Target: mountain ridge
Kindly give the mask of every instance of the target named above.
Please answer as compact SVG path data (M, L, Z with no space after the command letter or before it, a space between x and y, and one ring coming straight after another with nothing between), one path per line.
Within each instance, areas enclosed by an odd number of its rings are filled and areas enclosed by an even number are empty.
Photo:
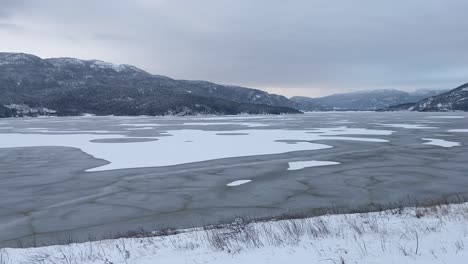
M340 111L346 111L350 110L355 111L375 111L381 109L387 108L394 105L413 103L425 98L444 92L444 90L429 90L423 91L407 92L395 89L382 89L378 90L365 90L346 93L342 93L316 98L294 96L290 98L290 99L300 105L298 109L307 111L309 107L307 104L320 105L324 108Z
M466 83L454 89L436 96L432 96L422 100L418 101L414 106L413 111L452 111L456 110L463 111L468 111L468 83Z
M0 53L0 91L2 95L0 105L10 105L14 104L53 109L60 115L74 115L82 113L89 113L101 115L113 114L120 115L158 115L175 114L184 115L207 114L236 114L245 113L254 114L265 113L269 114L296 113L301 112L293 108L295 103L283 96L271 94L260 90L245 87L221 85L206 81L176 80L162 75L154 75L134 66L126 64L115 64L97 60L82 60L68 57L43 59L34 55L22 53Z

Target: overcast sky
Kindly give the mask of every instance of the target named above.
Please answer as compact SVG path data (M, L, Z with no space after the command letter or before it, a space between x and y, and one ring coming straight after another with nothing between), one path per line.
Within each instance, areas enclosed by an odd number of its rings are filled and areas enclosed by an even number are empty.
M390 88L409 90L424 88L453 88L468 81L468 0L397 0L387 1L363 0L187 0L0 0L0 51L31 53L43 57L76 57L84 59L97 59L118 63L132 64L153 73L180 79L197 79L253 87L290 96L295 95L315 96L354 90Z

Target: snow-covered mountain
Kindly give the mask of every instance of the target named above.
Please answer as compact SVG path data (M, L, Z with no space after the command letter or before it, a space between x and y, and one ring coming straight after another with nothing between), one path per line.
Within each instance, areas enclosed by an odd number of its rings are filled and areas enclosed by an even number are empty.
M343 110L372 111L386 108L390 106L409 103L413 103L427 97L442 93L445 91L437 90L420 90L412 93L393 89L383 89L379 90L370 90L339 94L332 95L318 98L296 97L292 97L291 100L295 101L299 105L298 109L305 110L309 110L308 104L312 105L312 108L319 106L326 109L339 110Z
M454 111L452 110L468 111L468 83L467 83L455 89L445 93L436 96L432 96L427 98L420 101L415 104L412 110L419 111Z
M114 64L97 60L83 60L72 58L60 58L42 59L34 55L19 53L0 53L0 105L24 105L34 108L46 108L56 110L59 115L73 115L84 113L125 115L206 114L270 113L298 113L292 101L283 96L271 94L259 90L235 86L221 85L204 81L197 81L175 80L168 77L151 74L134 66L123 64Z

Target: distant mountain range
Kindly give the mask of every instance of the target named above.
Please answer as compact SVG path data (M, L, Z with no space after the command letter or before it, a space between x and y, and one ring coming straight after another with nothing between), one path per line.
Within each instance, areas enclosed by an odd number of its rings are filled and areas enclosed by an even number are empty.
M348 111L352 110L357 111L373 111L387 108L391 106L409 103L414 103L425 98L447 92L442 90L419 90L411 93L392 89L383 89L381 90L374 90L337 94L318 98L300 97L292 97L291 100L295 102L298 109L306 111L314 111L318 110L327 111L331 110L340 111Z
M53 113L59 115L76 115L87 113L102 115L170 115L223 114L238 114L243 113L256 114L265 113L270 114L301 113L294 108L295 103L283 96L270 94L260 90L234 86L219 85L211 82L201 81L176 80L163 76L153 75L131 65L118 65L96 60L82 60L71 58L62 58L42 59L34 55L19 53L0 53L0 117L21 114L34 115L38 113Z
M425 98L414 103L402 104L396 105L383 109L383 111L468 111L468 83L465 84L447 92L438 95Z
M174 80L168 77L152 74L130 65L118 65L97 60L83 60L71 58L58 58L42 59L33 55L21 53L0 53L0 117L50 115L78 115L86 113L100 115L162 115L235 114L245 113L252 114L269 114L300 113L299 110L310 111L373 111L377 110L392 111L410 110L417 111L442 111L459 110L468 111L468 83L451 91L433 90L421 90L411 93L392 89L364 91L331 95L319 98L299 97L289 98L255 89L228 85L221 85L205 81Z

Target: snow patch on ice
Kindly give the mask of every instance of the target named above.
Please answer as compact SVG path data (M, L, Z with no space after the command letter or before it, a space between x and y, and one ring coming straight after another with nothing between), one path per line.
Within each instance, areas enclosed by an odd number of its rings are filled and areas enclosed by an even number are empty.
M133 131L138 130L150 130L155 128L153 127L148 127L144 126L146 127L137 127L129 128L125 128L125 130Z
M314 160L310 161L305 161L289 162L289 166L288 170L300 170L305 168L312 167L325 166L336 165L340 164L339 162L327 161L319 161Z
M438 127L423 126L425 125L415 124L382 124L380 123L376 125L378 125L386 127L400 128L411 129L435 129Z
M430 117L425 117L428 118L444 119L461 119L466 117L462 116L428 116Z
M28 130L24 131L24 130L21 132L32 133L37 133L56 134L109 134L114 134L117 132L115 131L93 130L61 130L41 129L29 129L29 132Z
M233 187L245 184L251 182L251 180L238 180L234 181L230 183L226 184L228 185L226 186Z
M388 142L388 140L376 138L339 136L348 134L357 135L389 135L393 131L343 128L319 129L312 133L308 130L261 129L237 130L231 132L247 134L241 137L233 135L216 136L220 133L226 133L230 131L178 130L167 131L168 136L155 137L158 141L148 142L99 144L89 142L106 138L126 138L118 132L109 133L109 131L48 131L30 131L26 134L10 133L0 134L0 148L56 146L78 148L98 159L107 160L109 164L99 167L90 169L87 171L99 171L132 168L167 166L227 158L276 154L298 151L317 150L331 148L332 146L313 142L320 140L359 141L368 142ZM284 144L288 141L296 141L295 144ZM101 135L97 132L107 133Z
M209 122L197 123L194 122L190 123L184 123L181 125L190 126L212 126L231 125L236 125L250 127L266 127L270 126L268 124L256 123L248 123L224 122Z
M450 129L452 130L448 130L448 132L463 133L468 133L468 129Z
M345 135L390 135L395 132L394 131L388 130L380 130L382 129L377 130L373 129L357 128L351 128L344 126L339 126L341 127L325 128L316 128L310 129L309 133L315 133L324 135L328 136Z
M461 146L462 145L458 142L446 141L447 140L429 138L422 138L422 140L430 141L423 144L427 145L431 145L443 147L448 148L459 146Z
M117 126L122 126L139 127L156 127L161 126L161 124L145 123L137 123L133 124L129 123L123 123L125 124L120 124Z

